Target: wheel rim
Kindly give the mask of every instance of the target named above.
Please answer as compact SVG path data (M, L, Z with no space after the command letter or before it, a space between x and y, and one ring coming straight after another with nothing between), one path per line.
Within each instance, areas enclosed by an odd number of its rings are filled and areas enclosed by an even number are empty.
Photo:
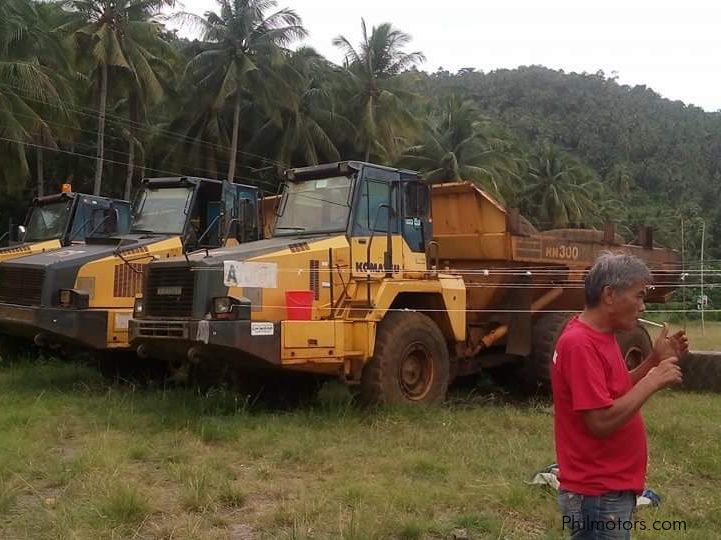
M625 361L628 368L632 369L636 367L641 364L645 358L645 353L641 348L637 347L630 347L626 352L625 357Z
M406 348L399 365L399 369L398 378L402 392L407 399L414 401L422 400L429 392L431 388L434 374L432 357L424 346L420 343L413 343Z

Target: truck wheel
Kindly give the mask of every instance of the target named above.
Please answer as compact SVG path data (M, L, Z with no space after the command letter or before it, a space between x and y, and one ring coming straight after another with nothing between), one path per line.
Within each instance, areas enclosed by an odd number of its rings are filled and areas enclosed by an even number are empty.
M388 314L377 327L374 355L363 369L360 388L360 400L367 405L378 405L408 403L413 404L434 404L443 402L446 396L449 382L449 356L445 338L435 323L425 315L413 312L400 313L394 312Z
M637 327L629 331L616 331L616 337L627 366L629 370L633 369L639 365L651 352L653 348L653 343L647 331L644 327L637 325Z
M521 379L520 384L525 394L546 393L551 390L550 377L550 368L558 338L572 315L565 313L547 313L539 316L533 324L532 333L532 346L531 353L524 363L521 372Z

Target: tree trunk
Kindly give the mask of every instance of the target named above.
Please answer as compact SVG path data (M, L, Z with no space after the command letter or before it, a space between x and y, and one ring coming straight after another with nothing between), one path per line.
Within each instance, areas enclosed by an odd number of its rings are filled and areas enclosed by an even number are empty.
M36 175L37 197L41 197L44 196L44 177L43 154L41 148L36 148L36 162L37 168Z
M227 178L227 182L233 183L234 179L236 163L236 158L238 142L239 122L241 102L241 96L239 90L236 94L233 128L231 151L229 162L229 168Z
M126 179L124 193L124 200L130 200L130 196L132 188L132 183L134 168L135 150L135 146L131 131L129 150L128 166Z
M107 95L108 73L108 68L106 64L101 64L101 76L99 116L98 124L97 141L96 167L94 185L94 195L100 195L101 188L104 153L104 135Z
M366 141L365 162L369 162L370 157L371 145L371 141L370 139ZM373 109L374 105L373 100L373 94L371 93L368 97L368 101L367 108L371 115L373 115ZM377 132L370 135L373 136L377 136Z

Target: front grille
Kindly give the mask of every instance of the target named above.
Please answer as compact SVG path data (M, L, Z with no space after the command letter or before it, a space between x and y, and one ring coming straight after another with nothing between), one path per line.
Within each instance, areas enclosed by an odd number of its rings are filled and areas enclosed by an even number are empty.
M40 305L41 301L42 288L45 274L44 269L37 268L8 267L4 265L0 267L0 302L19 305Z
M113 295L118 298L134 298L142 289L142 282L144 265L135 263L123 264L115 265L114 272Z
M193 300L194 274L189 267L162 267L155 268L151 266L146 267L146 282L144 298L145 314L150 317L191 317Z
M136 337L169 338L188 339L188 334L187 323L179 322L149 322L141 321L136 324L135 331Z

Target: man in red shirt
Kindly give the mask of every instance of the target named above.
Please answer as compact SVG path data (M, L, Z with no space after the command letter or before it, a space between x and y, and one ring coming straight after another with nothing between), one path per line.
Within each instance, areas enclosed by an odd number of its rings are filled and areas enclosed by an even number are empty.
M677 359L689 349L684 331L669 336L665 325L649 356L633 371L628 370L614 334L615 330L633 330L644 307L645 289L651 281L650 271L640 259L624 254L605 254L598 258L585 279L585 310L570 320L558 340L551 368L551 376L555 414L555 438L560 480L559 502L563 516L562 527L575 539L628 539L634 526L632 519L636 498L644 489L647 458L646 436L640 408L653 393L667 386L680 383L682 378Z

